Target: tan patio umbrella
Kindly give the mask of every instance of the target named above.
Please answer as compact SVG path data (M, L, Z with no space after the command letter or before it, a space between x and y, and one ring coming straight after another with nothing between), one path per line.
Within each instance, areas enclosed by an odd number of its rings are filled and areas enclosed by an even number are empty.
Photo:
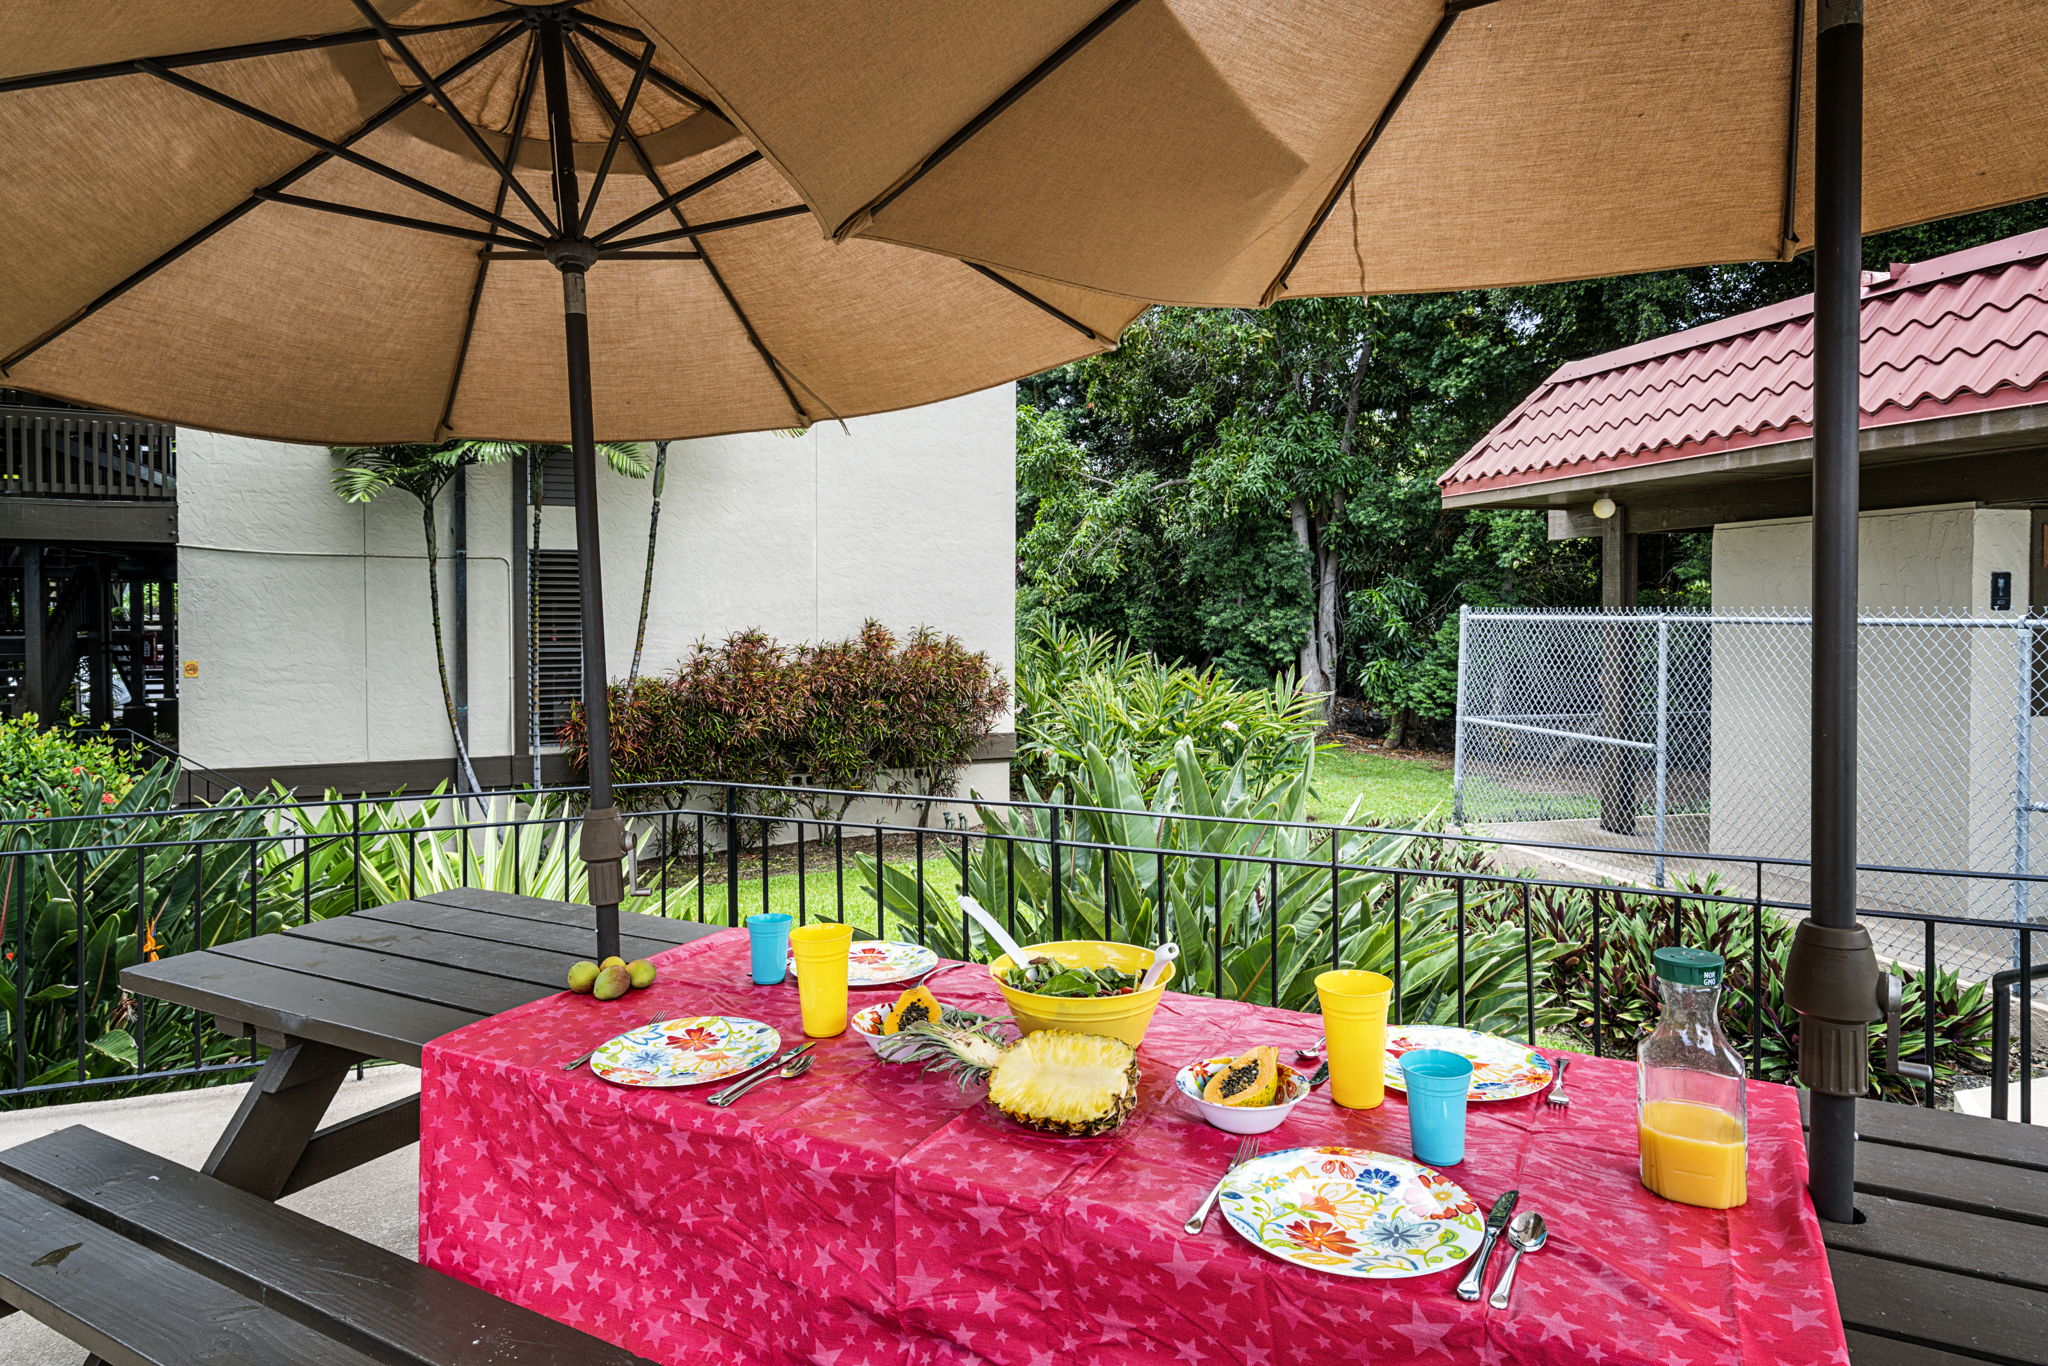
M1161 301L1246 307L1289 295L1417 292L1595 277L1702 263L1784 258L1812 244L1815 0L1042 0L1004 7L929 0L779 6L802 21L762 25L759 6L711 0L633 0L645 28L675 44L692 80L756 138L835 235L913 244L1010 271ZM1869 0L1866 232L2032 197L2048 189L2048 7L2037 0Z
M933 401L1026 375L1109 346L1140 306L1120 298L1014 281L987 269L883 243L831 243L778 172L678 72L680 64L617 4L512 6L489 0L126 0L118 5L32 0L0 10L0 370L7 384L173 422L287 441L358 444L492 437L570 443L574 452L591 797L582 836L602 955L616 953L627 833L612 796L593 442L787 427Z

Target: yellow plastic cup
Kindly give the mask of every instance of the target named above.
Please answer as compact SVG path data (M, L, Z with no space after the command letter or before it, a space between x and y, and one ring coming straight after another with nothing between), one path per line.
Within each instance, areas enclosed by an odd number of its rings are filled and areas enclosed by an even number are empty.
M1135 1047L1140 1044L1159 1003L1174 976L1177 964L1169 964L1152 988L1126 996L1077 998L1047 996L1012 989L1001 978L1014 963L1007 953L990 964L990 974L1000 988L1021 1034L1050 1029L1114 1037ZM1047 956L1070 966L1107 967L1140 974L1152 965L1154 954L1152 948L1108 941L1056 941L1025 946L1027 956Z
M789 936L791 951L796 961L802 1026L805 1035L814 1039L842 1035L848 1025L848 969L852 927L841 924L814 924L794 928Z
M1387 1019L1393 983L1383 974L1356 969L1325 972L1316 977L1317 993L1325 1019L1332 1102L1340 1107L1359 1109L1377 1108L1384 1101L1384 1063Z

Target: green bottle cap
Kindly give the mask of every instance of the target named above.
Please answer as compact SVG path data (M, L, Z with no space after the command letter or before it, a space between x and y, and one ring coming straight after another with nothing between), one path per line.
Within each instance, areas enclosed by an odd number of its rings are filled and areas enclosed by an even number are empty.
M1667 947L1656 949L1653 955L1659 977L1679 984L1714 987L1721 984L1724 966L1723 956L1711 951L1686 947Z

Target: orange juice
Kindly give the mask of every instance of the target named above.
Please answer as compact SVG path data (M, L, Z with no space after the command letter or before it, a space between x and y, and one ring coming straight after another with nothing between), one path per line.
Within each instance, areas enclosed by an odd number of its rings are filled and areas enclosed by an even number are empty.
M1728 1209L1746 1203L1746 1141L1743 1121L1725 1111L1709 1106L1685 1101L1656 1100L1641 1107L1639 1126L1642 1183L1653 1192L1672 1201L1712 1209Z

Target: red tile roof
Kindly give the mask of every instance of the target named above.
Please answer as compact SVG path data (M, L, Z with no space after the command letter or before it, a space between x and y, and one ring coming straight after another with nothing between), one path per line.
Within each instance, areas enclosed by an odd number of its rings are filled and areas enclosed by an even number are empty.
M1439 479L1446 496L1527 485L1716 452L1795 441L1811 435L1812 295L1808 295L1561 367ZM1975 411L2048 403L2048 230L2043 230L1867 276L1862 313L1862 424L1871 427Z

